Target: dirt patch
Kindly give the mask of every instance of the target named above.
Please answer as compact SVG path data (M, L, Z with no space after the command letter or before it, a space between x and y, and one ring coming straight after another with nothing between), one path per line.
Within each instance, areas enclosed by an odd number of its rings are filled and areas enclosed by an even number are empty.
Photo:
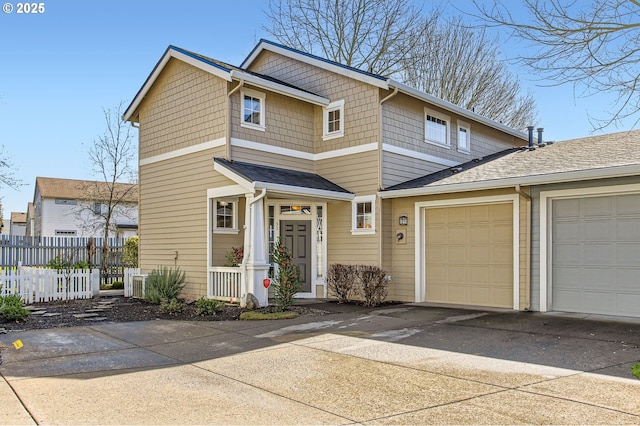
M84 299L43 303L36 303L29 306L33 313L23 321L17 322L8 322L0 317L0 331L15 331L91 325L99 323L139 321L162 319L193 321L232 321L239 320L240 314L247 310L234 305L225 306L222 310L214 315L196 316L196 308L195 303L187 303L182 312L169 314L162 312L160 306L152 304L140 299L116 297L112 298L104 298ZM294 306L289 309L301 315L324 315L331 312L308 306ZM273 312L276 308L272 306L258 310L262 312ZM95 314L95 316L84 316L87 314Z

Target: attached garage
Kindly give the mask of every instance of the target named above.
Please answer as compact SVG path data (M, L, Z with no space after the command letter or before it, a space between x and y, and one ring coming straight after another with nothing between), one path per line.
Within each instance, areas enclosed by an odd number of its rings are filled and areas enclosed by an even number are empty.
M518 200L511 195L496 198L482 197L477 199L444 201L419 204L422 227L420 243L421 262L419 300L435 303L510 308L518 309L518 279L518 226L513 222L518 216Z
M546 246L548 250L547 256L549 284L547 305L551 310L573 312L640 317L640 193L604 194L593 193L570 197L572 190L541 193L548 206L549 218L547 217L549 241ZM595 187L590 193L599 190Z

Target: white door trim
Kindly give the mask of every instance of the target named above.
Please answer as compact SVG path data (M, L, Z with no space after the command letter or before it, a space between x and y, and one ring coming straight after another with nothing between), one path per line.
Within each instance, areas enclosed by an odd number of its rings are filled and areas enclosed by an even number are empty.
M519 240L520 217L519 214L519 194L506 194L504 195L487 196L416 202L415 205L415 217L418 222L415 230L415 302L421 302L425 301L425 255L424 250L425 238L425 210L428 208L434 208L464 206L483 204L489 204L512 203L513 207L513 310L519 310L520 305L519 301L520 297L519 278L520 271L519 266L520 247Z
M628 184L626 185L617 185L597 187L578 188L543 191L540 192L540 256L539 261L540 269L539 273L540 277L540 312L546 312L551 309L552 305L551 295L552 283L551 271L552 253L551 224L553 219L551 210L553 199L580 198L640 193L640 184Z

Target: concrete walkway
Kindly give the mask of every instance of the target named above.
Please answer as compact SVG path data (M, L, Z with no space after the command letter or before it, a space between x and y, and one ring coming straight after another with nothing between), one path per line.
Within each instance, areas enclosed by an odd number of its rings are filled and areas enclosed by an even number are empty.
M0 424L464 424L640 424L640 381L631 376L630 367L640 359L640 323L632 322L595 321L532 313L497 312L403 305L382 309L347 309L335 304L319 305L335 313L280 321L194 322L149 321L19 332L1 335ZM19 338L25 346L16 350L12 343Z

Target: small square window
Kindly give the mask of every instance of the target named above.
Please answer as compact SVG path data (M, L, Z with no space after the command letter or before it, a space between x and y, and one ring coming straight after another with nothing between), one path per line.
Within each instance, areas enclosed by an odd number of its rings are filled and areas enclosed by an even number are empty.
M371 234L375 233L375 196L366 196L362 197L357 197L352 201L353 211L353 217L352 234Z
M219 199L212 201L213 213L213 224L214 232L219 233L237 233L238 230L237 225L237 201Z
M449 141L449 125L450 119L448 116L442 115L425 108L425 142L433 144L443 146L448 148L450 144Z
M323 140L329 140L335 138L344 136L344 100L340 100L329 104L328 106L324 108L323 119Z
M248 89L245 89L242 93L242 113L241 126L260 130L264 130L265 124L265 116L264 112L265 102L265 95L263 93Z

